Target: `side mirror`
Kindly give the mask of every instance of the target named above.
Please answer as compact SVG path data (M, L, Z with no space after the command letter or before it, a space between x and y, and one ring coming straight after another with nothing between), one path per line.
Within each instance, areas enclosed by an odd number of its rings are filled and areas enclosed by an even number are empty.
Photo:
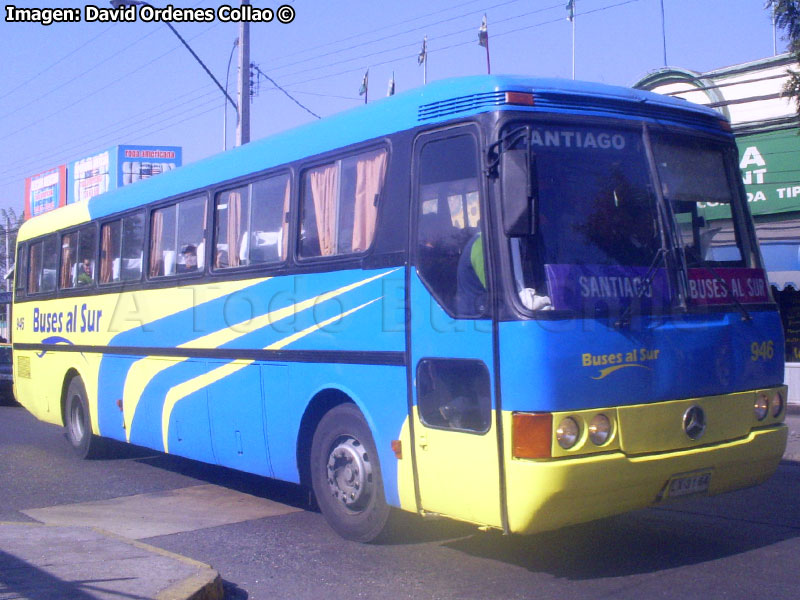
M502 188L502 208L503 224L506 235L513 237L519 237L534 234L536 229L535 168L528 149L523 148L505 150L500 156L500 180Z

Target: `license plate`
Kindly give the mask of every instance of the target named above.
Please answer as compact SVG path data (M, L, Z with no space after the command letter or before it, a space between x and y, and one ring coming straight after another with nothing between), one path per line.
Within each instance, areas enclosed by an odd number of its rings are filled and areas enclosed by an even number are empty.
M667 487L666 498L674 498L707 492L710 484L711 474L711 470L679 475L671 479Z

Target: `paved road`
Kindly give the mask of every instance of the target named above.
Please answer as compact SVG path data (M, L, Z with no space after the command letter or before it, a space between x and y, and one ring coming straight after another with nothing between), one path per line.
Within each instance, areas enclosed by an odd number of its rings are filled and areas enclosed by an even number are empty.
M763 486L719 497L697 499L536 536L508 538L447 521L421 523L409 517L405 538L389 545L362 545L344 541L330 531L319 514L308 508L308 496L299 488L130 447L116 446L112 458L82 462L72 457L60 429L37 422L20 408L0 408L0 522L82 518L124 530L148 543L212 565L223 575L228 599L297 598L639 598L795 598L800 588L800 462L784 460L776 476ZM791 457L800 461L800 417L792 416L793 441Z

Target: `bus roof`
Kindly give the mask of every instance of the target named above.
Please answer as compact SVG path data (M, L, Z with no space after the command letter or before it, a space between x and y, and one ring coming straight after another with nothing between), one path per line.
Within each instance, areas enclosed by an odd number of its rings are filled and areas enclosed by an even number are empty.
M634 119L648 118L707 127L724 118L711 109L679 99L644 91L609 85L560 79L543 79L515 76L486 76L446 79L369 103L247 144L129 186L125 186L91 198L88 202L76 203L29 220L20 231L21 240L167 198L304 158L404 130L494 110L524 110L570 114L579 113ZM504 92L533 93L534 107L508 104Z

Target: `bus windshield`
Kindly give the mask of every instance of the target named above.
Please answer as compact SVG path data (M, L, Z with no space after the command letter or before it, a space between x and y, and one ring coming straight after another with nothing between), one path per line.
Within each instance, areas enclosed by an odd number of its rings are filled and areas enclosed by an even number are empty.
M688 268L751 267L741 242L746 232L740 231L730 209L737 192L725 154L725 147L700 138L661 133L644 136L641 128L532 124L526 137L530 140L533 177L537 202L535 234L510 239L514 280L523 303L527 308L585 308L587 298L629 302L640 297L657 298L667 307L675 296L666 271L665 250L670 246L683 246ZM651 146L667 211L659 211L655 180L648 162L647 142ZM669 242L670 229L679 233ZM661 223L668 218L671 222L665 229ZM713 220L705 216L707 211L713 211Z

